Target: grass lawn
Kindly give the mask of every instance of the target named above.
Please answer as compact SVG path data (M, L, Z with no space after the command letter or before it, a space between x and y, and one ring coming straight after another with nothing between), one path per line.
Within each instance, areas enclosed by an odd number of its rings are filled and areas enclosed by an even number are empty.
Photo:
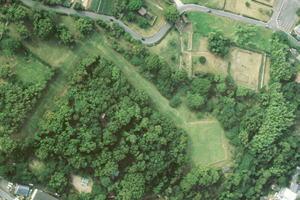
M18 61L16 67L16 74L18 78L22 81L26 83L29 83L46 84L46 83L51 75L52 75L52 73L51 69L47 66L44 65L35 59L33 58L26 59L22 57L18 57Z
M206 6L211 8L222 9L223 9L225 4L225 0L182 0L183 3L192 3L201 5Z
M177 31L171 30L173 31L169 32L167 36L158 44L154 46L149 47L150 51L154 53L159 54L169 65L174 67L177 69L179 64L180 54L181 53L180 48L180 39L179 34Z
M93 11L97 12L101 14L111 15L114 13L112 13L114 8L114 4L115 4L114 0L92 0L92 2L89 9Z
M9 57L5 56L0 56L0 65L4 65L9 64L7 65L13 66L13 70L14 70L18 79L25 83L32 83L42 85L46 84L52 74L52 73L51 69L47 66L43 64L33 57L29 56L26 57L22 55L18 55L16 56Z
M201 37L207 37L209 33L213 32L214 31L220 31L224 33L224 35L232 40L234 40L235 36L235 30L238 25L245 26L247 25L244 23L225 18L220 17L205 13L200 13L192 12L194 13L189 13L188 16L191 21L193 25L194 35L195 39L193 40L198 42ZM261 27L257 27L257 32L256 36L252 38L250 42L253 43L257 50L266 51L268 52L270 49L270 44L269 40L271 39L272 31L268 29Z

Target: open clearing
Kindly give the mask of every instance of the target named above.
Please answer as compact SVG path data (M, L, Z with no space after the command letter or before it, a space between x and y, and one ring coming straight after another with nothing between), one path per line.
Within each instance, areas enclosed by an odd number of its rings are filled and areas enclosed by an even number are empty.
M83 177L75 175L72 175L71 178L71 182L74 188L80 193L91 193L92 191L93 185L93 181L90 179L85 179L88 180L88 184L87 185L82 183L82 181Z
M26 57L22 56L16 56L12 57L0 56L0 62L1 66L6 66L4 65L13 66L12 70L16 72L17 78L25 83L33 83L41 85L47 84L46 83L48 79L51 75L52 73L50 69L46 66L33 57L29 56Z
M211 53L208 49L208 40L204 37L198 40L190 37L182 37L182 57L181 68L185 68L189 75L195 75L198 73L211 73L225 76L230 73L237 84L246 87L250 89L256 90L262 87L268 83L269 79L269 71L270 63L268 59L265 54L258 53L243 49L235 47L230 49L229 55L224 58L219 57ZM206 63L202 65L199 61L200 56L204 56L206 59ZM185 34L194 30L188 26L184 31ZM190 47L184 44L196 44L196 47Z
M173 30L167 34L167 35L159 44L149 47L150 51L159 55L171 66L175 68L177 68L180 61L180 53L181 55L180 46L180 37L178 32L174 30Z
M204 13L193 12L188 14L188 16L193 25L193 33L194 41L198 42L201 37L207 37L210 32L217 31L222 31L225 36L234 41L235 37L235 31L237 26L247 26L246 24L236 21L231 20L226 18L218 17L210 14ZM272 30L261 27L256 27L256 35L250 39L249 43L252 43L255 49L261 51L268 52L270 49L270 44L269 39L270 41L272 34Z

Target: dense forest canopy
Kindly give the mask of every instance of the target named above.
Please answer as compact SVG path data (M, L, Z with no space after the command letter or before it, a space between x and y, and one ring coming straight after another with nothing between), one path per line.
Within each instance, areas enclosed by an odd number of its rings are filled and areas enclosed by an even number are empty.
M189 109L198 113L208 112L217 118L226 131L227 136L235 149L233 172L225 175L220 169L200 166L191 166L187 146L189 141L185 132L177 127L172 121L155 109L150 99L141 91L134 89L128 82L118 66L112 63L102 56L88 57L76 65L76 73L69 74L68 88L66 95L53 102L55 106L45 113L33 138L28 138L22 142L16 142L12 136L20 127L27 115L33 108L45 88L47 83L41 84L26 83L17 78L12 66L0 65L0 175L17 182L38 184L52 191L61 193L63 199L82 199L99 200L114 196L118 199L135 199L165 197L173 200L190 199L217 199L226 200L251 199L255 200L268 193L271 184L287 185L291 174L300 161L300 138L294 134L295 128L296 113L299 109L300 99L300 86L295 82L296 68L290 61L289 44L282 34L274 33L271 43L271 80L268 86L256 92L237 86L230 75L224 77L211 74L200 74L189 78L186 72L170 66L158 55L153 54L144 46L131 38L116 24L74 17L75 26L78 32L83 35L92 34L96 27L100 26L103 35L109 37L113 49L136 67L143 76L154 84L163 95L169 99L172 107L177 107L181 104L186 104ZM43 11L30 11L17 3L6 3L1 9L0 32L0 55L6 57L17 56L29 53L23 44L32 42L35 37L42 41L54 41L58 44L73 47L77 45L78 40L67 26L56 23L56 14ZM73 174L92 177L95 183L92 194L82 194L74 193L70 185L70 176ZM228 52L229 41L221 35L211 34L209 38L211 51L220 56L225 56ZM142 5L142 1L120 1L119 14L127 9L136 10ZM29 161L34 158L47 165L41 171L33 172L29 169ZM17 31L19 38L9 33L8 25ZM50 1L46 4L60 4L64 2ZM117 42L122 41L127 42L125 47ZM220 43L226 48L220 49L216 43ZM235 41L242 46L245 41Z

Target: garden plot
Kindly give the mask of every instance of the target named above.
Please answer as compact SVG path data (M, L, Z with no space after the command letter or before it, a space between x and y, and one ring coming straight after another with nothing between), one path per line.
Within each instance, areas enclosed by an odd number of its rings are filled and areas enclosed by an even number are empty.
M239 14L252 18L260 20L267 22L271 17L273 12L271 7L265 5L254 1L238 0L227 0L225 5L225 9L224 10Z
M114 6L114 2L115 4L114 0L91 0L92 2L88 4L90 4L89 9L96 12L101 14L112 15L112 13Z
M235 47L230 49L229 55L224 58L222 58L211 53L208 49L208 41L206 37L202 37L198 43L194 42L196 44L200 43L197 48L191 48L192 50L188 49L186 44L191 43L184 40L192 40L194 39L189 37L185 37L184 38L182 34L181 41L182 47L181 60L180 67L187 70L188 74L191 76L195 75L199 73L211 73L226 76L230 71L230 73L237 84L245 87L251 89L256 90L262 87L267 84L269 80L270 62L268 58L263 54L250 51ZM201 63L200 58L203 57L207 60L203 63Z
M212 8L221 9L223 9L225 4L225 0L182 0L183 3L194 3L198 4Z

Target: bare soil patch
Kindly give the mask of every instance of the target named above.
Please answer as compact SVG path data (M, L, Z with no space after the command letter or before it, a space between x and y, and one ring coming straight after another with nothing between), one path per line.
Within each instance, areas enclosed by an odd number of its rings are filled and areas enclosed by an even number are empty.
M260 70L262 65L263 59L263 55L261 54L238 48L233 48L230 53L230 58L231 64L230 71L234 79L237 83L246 87L248 87L255 90L258 88L260 74Z
M269 82L270 62L268 58L263 54L250 51L235 47L230 49L229 55L224 58L219 57L211 53L208 49L208 42L207 38L201 38L199 42L199 46L197 50L191 51L182 44L182 52L181 56L182 62L182 68L186 69L190 76L196 75L198 73L211 73L226 76L229 72L237 83L238 84L247 88L255 90L264 86ZM206 62L202 65L198 59L202 56L206 58ZM190 40L194 39L189 37L189 41Z
M75 175L73 175L71 176L72 180L72 184L77 191L81 193L90 193L92 192L93 182L91 179L87 179L89 180L87 185L83 184L82 185L82 181L83 177Z

